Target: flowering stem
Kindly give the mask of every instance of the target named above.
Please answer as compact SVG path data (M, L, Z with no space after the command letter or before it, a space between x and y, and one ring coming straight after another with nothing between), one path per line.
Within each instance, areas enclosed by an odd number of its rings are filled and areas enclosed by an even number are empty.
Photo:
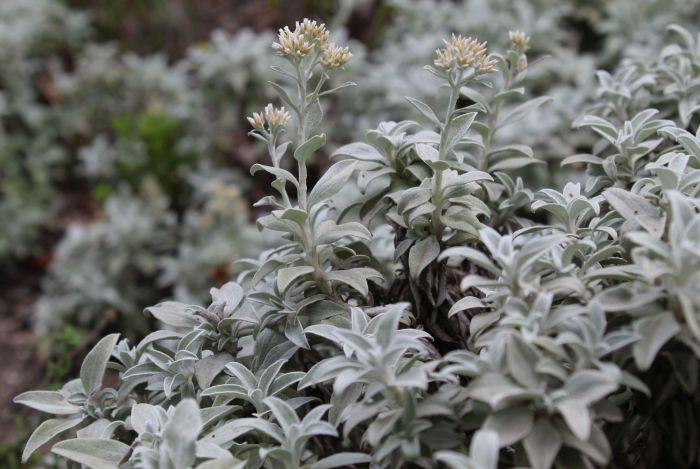
M433 232L440 242L442 234L444 228L440 219L443 201L442 187L443 181L443 172L442 168L435 169L435 186L433 190L433 203L435 207L432 217L432 222ZM459 84L450 82L451 90L445 120L442 131L441 139L438 152L438 159L441 161L445 159L445 139L446 131L455 115L455 110L460 90Z
M489 130L484 140L484 150L481 169L482 170L487 172L490 165L491 147L492 142L496 131L495 127L501 110L502 105L502 101L499 101L496 105L493 111L489 116L488 124Z
M298 107L299 111L297 116L298 118L298 145L301 145L306 139L306 129L305 120L307 109L307 84L306 75L302 69L303 68L301 60L295 63L296 74Z
M268 134L267 143L267 149L271 160L274 167L279 168L279 165L276 158L276 149L277 135L274 131ZM287 193L285 183L283 183L279 189L281 194L283 198L284 203L287 208L291 208L291 203Z
M297 145L301 145L306 141L307 135L306 123L307 103L307 79L305 71L302 70L302 60L295 63L297 81L298 103L298 141ZM305 162L298 161L299 188L298 199L299 205L305 210L307 210L307 170Z
M499 98L492 112L489 116L488 125L489 130L484 140L484 147L483 156L480 169L487 172L489 168L490 164L491 148L495 134L497 130L497 123L502 108L503 100ZM509 67L505 75L504 82L501 92L504 92L512 88L513 74L513 68Z
M447 127L451 121L454 116L454 112L459 96L460 91L460 87L459 83L455 84L450 82L451 91L448 105L445 120L445 127Z

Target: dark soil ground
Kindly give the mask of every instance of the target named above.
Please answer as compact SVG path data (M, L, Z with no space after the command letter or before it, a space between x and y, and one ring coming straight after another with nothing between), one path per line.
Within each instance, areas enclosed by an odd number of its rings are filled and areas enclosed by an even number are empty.
M39 294L39 282L44 270L34 265L27 268L0 286L0 410L0 426L3 430L0 434L0 443L9 444L16 438L17 416L26 412L19 406L12 403L12 398L19 393L41 385L43 379L45 366L39 356L34 335L31 329L31 312L33 303Z

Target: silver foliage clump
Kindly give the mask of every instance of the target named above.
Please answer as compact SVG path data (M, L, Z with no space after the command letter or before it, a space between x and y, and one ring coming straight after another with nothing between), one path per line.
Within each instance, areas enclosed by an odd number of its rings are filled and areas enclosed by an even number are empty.
M307 166L326 145L321 98L354 85L332 79L352 57L348 48L334 44L324 24L306 20L281 30L273 48L281 58L275 69L286 81L271 83L283 103L250 115L251 136L263 143L270 161L251 168L271 174L274 193L256 203L270 210L258 219L259 229L279 234L278 246L241 263L237 280L212 289L209 307L168 300L146 309L162 326L134 344L113 334L102 339L85 358L78 378L57 391L29 391L15 401L56 416L39 426L27 442L24 458L60 433L80 429L51 447L54 454L90 468L226 468L439 467L493 469L500 467L656 467L671 460L676 467L692 467L700 462L697 439L700 348L700 138L693 86L677 91L667 70L680 70L682 84L697 79L699 37L678 26L672 27L682 41L664 52L660 64L640 81L654 108L637 109L622 84L617 94L604 91L612 82L602 78L599 105L576 122L592 141L583 153L562 156L562 164L579 170L579 180L556 188L531 188L520 175L541 163L536 151L503 129L548 109L549 97L528 95L523 88L529 72L527 35L513 30L502 54L460 34L446 39L425 72L436 80L434 105L411 97L403 120L382 123L362 140L336 149L331 167L312 185ZM393 233L393 260L373 240L375 231L385 240L387 224ZM108 368L114 379L102 380Z
M41 298L36 306L36 329L41 336L71 324L87 329L103 324L107 312L125 316L118 321L131 330L143 333L146 322L134 320L134 315L169 291L177 299L202 302L211 285L225 283L235 275L234 260L258 254L268 242L252 232L248 207L242 204L245 182L227 164L235 140L221 141L221 135L230 135L243 125L244 95L256 96L272 72L260 57L273 57L268 48L273 36L243 31L234 36L214 31L210 44L191 48L187 57L171 65L163 55L142 56L120 52L114 44L88 43L84 48L78 39L88 35L86 19L76 12L44 2L8 2L6 19L16 30L34 23L36 30L5 38L3 51L14 59L0 65L0 133L5 135L4 122L27 121L30 132L25 135L12 126L0 143L0 159L3 163L0 214L16 222L0 227L0 266L4 268L38 253L41 231L59 231L65 222L55 214L64 203L54 189L65 178L86 178L100 207L91 227L71 220L48 269ZM158 204L143 193L153 192L154 176L147 172L165 161L182 160L159 175L178 180L175 190L157 181ZM71 68L52 57L49 38L61 36L77 57ZM40 72L49 77L47 90L36 90L35 75ZM173 136L176 142L154 157L152 149ZM65 162L76 153L79 164L67 171ZM41 92L51 92L48 105L42 102ZM54 48L60 51L63 43L56 38ZM150 121L152 134L142 135ZM132 168L147 168L134 176ZM158 134L158 124L169 132ZM129 233L129 222L138 228ZM232 102L240 103L242 107L228 106Z
M248 221L249 212L238 187L238 178L233 174L220 171L215 177L208 173L196 174L191 183L201 189L192 197L192 203L180 222L163 194L154 188L141 194L124 191L111 196L105 203L102 219L88 224L72 223L56 249L55 257L44 280L44 293L35 306L35 329L42 336L58 331L68 324L85 329L96 327L106 320L116 321L125 333L140 335L148 331L148 323L141 314L143 306L158 300L164 291L172 290L175 298L185 301L201 301L211 285L225 282L235 276L234 261L257 253L270 242L256 233Z
M145 202L126 194L110 198L107 202L103 221L84 225L72 224L57 247L54 261L44 282L45 293L36 306L36 329L42 335L58 330L66 324L92 328L98 320L107 316L110 310L114 313L118 311L135 316L136 322L141 319L137 314L140 310L139 305L158 295L145 279L153 280L158 271L159 258L174 247L175 240L173 230L175 219L162 198ZM142 320L140 326L145 327Z
M55 112L43 102L47 90L42 88L41 75L47 73L50 60L60 53L75 50L89 35L87 18L70 10L58 3L45 0L7 0L0 3L0 168L0 215L6 222L0 225L0 270L11 271L16 263L30 256L39 254L42 228L47 213L52 209L51 201L55 193L50 181L58 165L65 161L65 149L61 147Z

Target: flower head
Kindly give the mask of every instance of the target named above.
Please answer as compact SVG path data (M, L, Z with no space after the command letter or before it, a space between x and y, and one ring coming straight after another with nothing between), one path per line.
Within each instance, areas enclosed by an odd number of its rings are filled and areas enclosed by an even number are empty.
M323 48L327 46L329 42L329 32L326 28L325 24L314 21L305 18L301 23L296 22L295 32L304 36L313 43Z
M248 116L247 119L251 126L256 129L260 129L264 128L265 124L265 119L262 113L260 113L254 112L252 116Z
M493 73L497 71L497 62L494 58L489 55L481 55L474 65L476 69L478 74L488 74Z
M309 20L305 18L301 23L297 22L293 31L286 27L279 30L278 41L274 43L272 47L279 55L297 57L302 57L308 54L315 48L325 48L329 42L329 33L324 24Z
M465 37L453 34L451 40L443 40L445 47L441 49L436 49L436 59L434 63L436 67L447 70L455 68L464 69L473 67L478 74L483 74L490 73L496 70L496 62L492 57L487 54L486 46L486 42L480 43L476 40L470 37Z
M279 30L278 38L278 42L273 43L273 49L280 55L303 57L312 50L312 46L309 42L305 40L304 36L290 30L288 26Z
M288 121L290 117L289 113L285 109L284 107L276 108L271 104L269 104L264 108L265 118L267 122L270 127L277 127L285 125Z
M324 49L323 55L321 59L321 65L328 69L332 69L341 67L347 63L352 56L348 47L340 47L335 45L334 43L330 43Z
M271 104L269 104L264 108L263 112L254 112L252 116L246 117L252 127L258 130L264 130L266 123L269 128L273 130L286 124L291 116L289 114L284 107L276 108Z
M517 48L523 52L529 49L530 37L526 34L520 31L516 30L517 31L510 31L509 36L511 43Z

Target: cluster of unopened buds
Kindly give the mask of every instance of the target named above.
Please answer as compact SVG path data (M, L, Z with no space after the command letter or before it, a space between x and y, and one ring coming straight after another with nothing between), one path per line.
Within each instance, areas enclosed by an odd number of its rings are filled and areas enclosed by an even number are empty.
M530 37L526 34L520 31L516 30L517 31L509 31L509 38L512 44L518 49L522 52L528 51L529 47Z
M453 34L450 40L443 40L446 47L436 50L436 59L434 63L436 67L446 70L473 68L478 75L493 73L497 70L496 65L496 60L487 54L486 42L480 43L476 40L470 37L465 37Z
M352 56L348 47L341 47L331 43L324 49L322 58L321 59L321 65L328 69L338 68L346 64Z
M293 31L286 27L279 30L278 41L272 44L273 49L280 55L297 59L303 57L314 51L322 53L320 61L322 66L328 69L338 68L346 64L352 56L348 48L338 46L331 42L329 38L329 33L325 25L305 18L301 23L297 22Z
M264 108L263 112L254 112L252 116L247 117L248 121L252 127L258 130L264 130L266 125L272 130L273 130L285 125L288 121L290 117L289 113L285 109L284 107L276 108L271 104L269 104Z
M290 30L288 26L281 29L279 29L278 42L273 43L273 48L278 54L288 56L302 57L306 55L316 48L325 48L329 43L329 33L324 24L319 24L315 21L304 19L301 23L297 22L294 31Z
M525 53L529 48L530 37L526 34L517 30L515 31L509 31L509 37L512 45L512 49L517 55L517 60L515 66L516 73L520 73L527 69L528 63Z

